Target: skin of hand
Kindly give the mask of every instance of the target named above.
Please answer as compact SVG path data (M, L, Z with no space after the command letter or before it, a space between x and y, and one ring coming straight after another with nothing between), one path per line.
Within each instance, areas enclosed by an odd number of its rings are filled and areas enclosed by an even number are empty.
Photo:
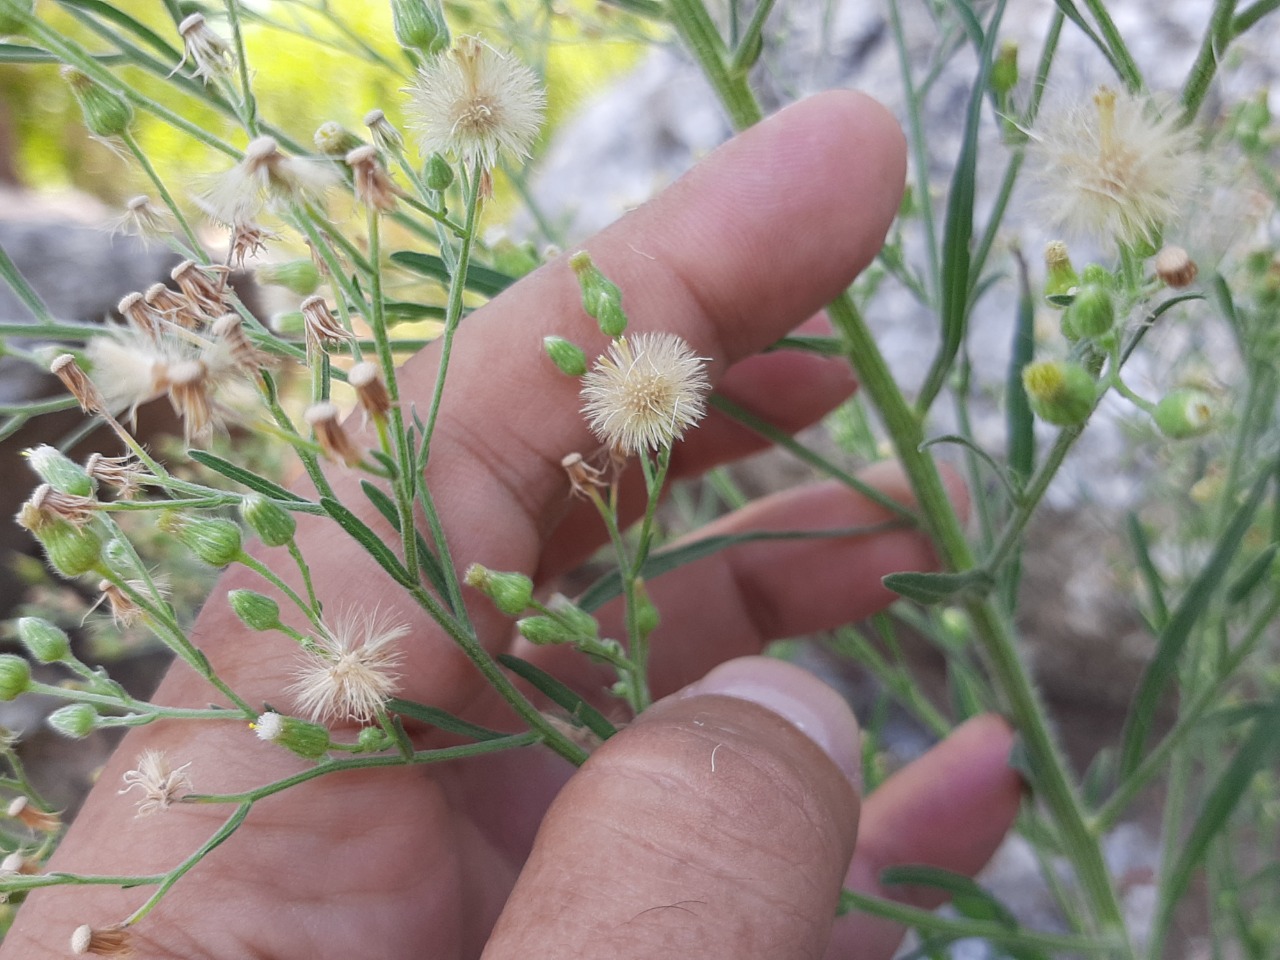
M643 958L677 946L702 958L888 958L902 930L864 915L832 920L840 883L878 894L877 872L892 863L928 863L972 873L988 859L1017 812L1021 784L1006 763L1012 735L997 717L975 719L875 791L858 810L856 724L835 693L795 668L752 657L767 641L863 618L892 600L879 578L892 571L929 568L933 556L920 534L897 528L866 537L743 544L648 584L664 620L653 639L653 690L662 700L597 751L579 773L546 750L525 750L444 765L345 773L322 777L259 802L242 828L184 877L130 935L138 957L291 958ZM844 363L810 355L758 352L810 318L872 259L900 202L905 154L897 125L882 108L859 94L819 94L784 111L723 146L678 183L587 244L594 260L623 290L634 330L676 331L707 359L718 391L792 431L820 418L855 388ZM591 554L605 536L597 517L568 495L560 457L596 447L578 412L577 388L542 356L541 338L551 332L601 350L607 341L582 312L573 273L561 259L532 274L467 320L457 339L427 474L458 565L527 571L546 585ZM167 723L132 731L107 766L56 855L50 869L108 875L167 871L207 839L231 812L229 807L179 804L145 819L116 790L143 748L158 748L189 769L198 793L242 791L304 768L300 761L230 720L226 725ZM413 627L404 644L401 695L492 725L511 724L509 711L456 647L339 530L300 516L298 539L328 610L379 608ZM265 586L241 567L221 578L193 633L221 675L245 698L284 709L298 651L286 637L247 633L225 605L227 589ZM116 924L144 902L149 888L51 887L28 897L0 951L0 959L66 956L74 927ZM841 486L822 484L770 496L716 522L713 531L861 526L885 520L885 511ZM510 621L473 595L468 608L489 651L512 650L598 698L602 676L579 657L513 642ZM760 449L758 437L714 412L677 447L672 472L686 477ZM155 702L205 706L215 692L181 664L163 680ZM427 349L404 366L405 400L424 410L436 377L437 355ZM899 500L910 496L899 474L880 466L865 477ZM363 504L356 475L332 472L346 503ZM259 548L256 555L285 571L281 550ZM603 628L617 636L620 611L605 610ZM362 519L391 536L369 507Z

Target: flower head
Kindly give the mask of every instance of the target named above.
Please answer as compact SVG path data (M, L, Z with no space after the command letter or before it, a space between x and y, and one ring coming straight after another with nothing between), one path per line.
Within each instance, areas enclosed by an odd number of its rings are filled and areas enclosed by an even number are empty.
M395 643L408 632L408 625L395 623L376 610L367 614L353 608L339 616L311 643L289 689L300 711L315 721L324 722L341 719L365 723L372 719L396 690L398 681L397 669L403 657Z
M174 73L187 61L192 62L194 75L207 83L219 74L229 74L234 69L230 46L210 28L202 14L192 13L180 23L178 28L184 42L184 54Z
M1194 131L1179 127L1176 116L1162 116L1149 100L1101 86L1087 105L1081 105L1032 131L1033 149L1039 160L1036 165L1048 213L1064 227L1074 232L1110 236L1125 244L1157 241L1162 228L1178 219L1183 203L1195 192L1201 178L1202 158L1196 151Z
M283 199L306 203L317 202L324 191L336 183L337 175L331 168L305 157L288 157L280 151L277 141L268 135L253 139L246 145L243 159L229 170L214 177L198 201L210 218L237 230L253 221L267 203Z
M164 751L148 749L139 756L137 768L126 772L121 779L125 785L118 793L123 794L132 791L135 787L141 789L142 797L138 802L137 817L147 816L166 809L192 789L192 780L187 772L190 762L174 769Z
M419 144L424 157L436 153L455 155L469 166L478 161L486 170L493 167L501 151L519 158L526 157L542 123L546 97L536 74L516 58L502 54L475 37L461 37L452 49L431 59L419 71L412 87L406 89L410 96L410 113L419 135Z
M672 333L653 333L618 338L582 379L583 413L596 437L624 454L668 447L701 419L705 411L705 396L710 387L703 358L697 357L685 341Z
M95 929L84 923L74 930L70 942L71 950L74 955L86 955L126 957L132 955L133 951L128 930L121 925Z

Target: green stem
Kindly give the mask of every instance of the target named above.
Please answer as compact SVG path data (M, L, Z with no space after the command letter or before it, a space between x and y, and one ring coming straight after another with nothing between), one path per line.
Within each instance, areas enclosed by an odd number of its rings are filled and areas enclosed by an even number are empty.
M42 299L29 284L2 246L0 246L0 276L39 322L33 328L33 333L46 334L47 328L58 326L57 322ZM19 332L16 328L22 325L5 322L0 328L6 335L15 335ZM96 329L95 325L79 325L75 326Z
M1103 0L1085 0L1085 5L1093 15L1104 38L1117 70L1131 92L1141 92L1145 86L1139 69L1115 23L1107 10Z
M241 118L250 137L257 137L259 133L256 98L253 94L241 27L238 0L226 0L228 19L231 29L243 99L243 105Z
M126 927L136 923L145 917L172 887L183 876L209 853L231 836L243 822L252 808L252 803L243 803L228 819L205 843L166 875L155 892L123 923Z
M1042 462L1017 501L1016 506L983 565L988 572L994 575L1018 547L1021 537L1035 510L1047 492L1054 477L1072 447L1083 431L1081 427L1069 427L1060 431L1054 444Z
M471 257L481 203L480 190L483 171L478 161L474 166L467 184L465 234L461 237L456 269L451 274L439 363L434 389L423 434L422 446L423 452L421 465L425 468L429 462L431 446L438 417L455 335L463 314L465 283Z
M190 256L198 260L203 259L203 248L194 231L152 164L131 133L126 130L121 135L121 139L155 187L161 198L179 225L190 247Z
M1253 27L1259 20L1280 8L1280 0L1256 0L1253 4L1242 11L1235 17L1231 25L1230 35L1232 39L1237 38Z
M668 16L687 48L695 57L728 113L734 129L743 130L759 121L763 115L742 73L730 71L728 64L729 53L701 0L667 0Z
M1232 28L1235 15L1236 0L1215 0L1212 12L1194 62L1188 74L1181 96L1183 111L1181 121L1185 126L1194 120L1216 74L1218 66L1233 37Z

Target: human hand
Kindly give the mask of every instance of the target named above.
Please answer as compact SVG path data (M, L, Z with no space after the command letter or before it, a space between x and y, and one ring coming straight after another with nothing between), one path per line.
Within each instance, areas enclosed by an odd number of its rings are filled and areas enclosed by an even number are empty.
M1019 783L1005 763L1010 734L997 719L976 720L866 800L854 850L859 801L845 773L857 759L851 718L818 682L773 664L745 660L698 695L659 704L599 750L578 775L547 752L522 751L434 767L351 772L323 777L259 802L239 832L194 868L130 935L139 956L316 958L357 956L458 958L479 956L503 914L485 957L647 957L676 946L703 956L792 958L828 956L888 957L899 931L863 916L831 923L840 882L872 890L880 866L919 861L971 872L986 860L1016 812ZM634 328L676 332L707 358L718 389L779 426L798 430L844 399L853 387L845 364L804 354L753 355L811 316L873 258L901 197L904 152L895 124L879 107L856 95L836 92L801 103L734 140L674 187L588 244L595 262L623 289ZM546 584L587 557L603 537L595 514L568 501L560 458L593 447L572 384L541 357L540 339L551 332L591 345L604 341L581 311L573 273L558 260L466 320L457 340L427 476L458 564L527 571ZM665 622L653 638L652 687L662 697L774 639L863 618L893 599L879 582L887 572L928 567L931 552L918 534L896 529L869 537L742 545L648 584ZM56 870L112 875L166 871L218 829L226 809L180 805L140 820L115 788L142 748L160 748L189 769L200 793L242 790L281 776L292 760L233 722L218 730L172 724L133 731L107 767L51 866ZM302 520L298 537L321 595L332 608L382 609L414 627L405 646L402 695L489 725L510 723L507 708L445 636L331 525ZM263 584L238 567L224 576L194 631L221 676L248 700L281 703L297 651L290 642L247 633L222 601L227 590ZM149 891L104 887L43 889L24 904L0 957L62 956L75 926L108 926L128 915ZM840 487L819 485L769 497L716 524L717 531L863 526L884 520L884 510ZM476 629L492 653L511 649L593 696L600 683L591 666L561 650L512 644L510 624L482 598L473 598ZM713 414L676 449L672 474L688 476L758 449L759 440L743 428ZM830 753L741 691L739 680L762 673L754 700L808 704ZM211 688L180 665L164 679L157 702L202 706ZM426 405L437 361L428 349L404 366L405 400ZM881 468L867 477L900 500L907 495L900 477Z

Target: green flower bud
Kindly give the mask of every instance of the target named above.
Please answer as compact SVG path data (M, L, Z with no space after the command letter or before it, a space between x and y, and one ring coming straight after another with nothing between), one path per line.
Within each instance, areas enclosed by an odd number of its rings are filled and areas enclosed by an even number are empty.
M562 372L572 377L582 377L587 371L587 363L584 351L572 342L557 336L552 335L544 337L543 342L544 349L549 357Z
M1191 389L1179 389L1168 394L1157 404L1152 418L1163 435L1172 439L1184 439L1202 435L1211 428L1214 416L1214 408L1210 397L1202 391Z
M306 328L306 321L301 311L294 310L277 313L270 318L269 325L272 331L283 336L297 338L304 336Z
M97 533L87 527L79 527L60 521L56 521L39 531L38 535L45 549L49 562L63 576L73 578L92 571L98 566L101 556L101 540Z
M424 180L428 189L439 192L443 192L452 184L455 175L453 169L446 159L440 153L433 153L427 161Z
M283 262L264 264L254 271L255 280L260 284L280 286L301 297L311 296L319 287L321 278L318 268L310 258L300 258Z
M94 493L94 482L82 466L69 459L54 447L44 444L24 451L30 465L39 477L53 489L62 493L83 497L91 497Z
M357 736L357 745L362 752L377 752L386 749L390 746L390 739L384 731L375 726L363 727Z
M1095 406L1097 388L1094 380L1086 370L1078 364L1052 361L1036 361L1024 368L1022 378L1031 408L1037 416L1049 423L1060 426L1075 426L1085 422Z
M1007 96L1018 83L1018 46L1015 40L1005 40L1001 44L995 61L992 66L991 76L991 86L996 95L1002 97Z
M313 141L318 151L326 156L341 158L346 156L350 151L366 145L364 141L358 136L335 121L327 121L319 126L313 134Z
M281 625L278 603L266 596L250 589L236 589L228 592L228 602L240 620L252 629L258 631L266 631L278 629Z
M276 547L288 544L293 539L297 524L293 515L273 501L259 494L250 494L240 504L240 514L245 522L266 546Z
M472 564L466 571L465 582L491 599L500 611L510 616L519 616L532 603L533 583L529 577L518 573L502 573L491 571L479 564Z
M29 689L31 681L30 665L27 660L22 657L11 654L0 654L0 701L8 701L12 700Z
M126 132L133 119L133 110L128 102L115 93L106 89L75 68L68 65L61 68L61 75L68 83L82 110L86 127L95 135L101 137L117 137Z
M1045 248L1044 257L1046 269L1046 277L1044 293L1049 302L1056 306L1064 306L1070 303L1072 291L1079 285L1080 280L1071 262L1066 244L1060 241L1051 241Z
M435 55L449 46L451 38L443 10L438 0L391 0L394 33L401 46L419 51L427 56Z
M586 251L581 251L570 257L569 264L577 276L582 295L582 304L586 313L597 320L603 333L612 338L620 337L625 330L627 319L621 304L622 295L620 289L608 279L594 264Z
M1115 309L1111 293L1105 286L1088 283L1079 287L1071 304L1065 311L1062 322L1063 334L1070 339L1096 339L1110 332L1115 324Z
M550 645L574 642L578 637L576 633L554 618L542 614L518 620L516 626L519 633L527 640L536 645Z
M279 745L306 759L318 759L326 753L330 745L330 733L324 726L274 712L268 711L259 716L255 722L250 725L259 739Z
M21 617L17 623L17 631L19 638L30 654L37 661L43 663L59 662L68 658L71 652L69 638L63 630L46 620L38 617Z
M160 525L161 529L175 536L202 561L214 567L224 567L238 560L243 555L242 534L239 526L231 521L217 518L187 517L175 512L169 512L161 518Z
M529 241L517 244L505 238L495 243L490 252L493 266L507 275L518 278L530 273L541 264L536 248Z
M1104 267L1095 263L1089 263L1081 273L1080 283L1086 285L1097 285L1109 289L1115 289L1116 283L1114 275Z
M91 705L84 703L73 703L60 708L48 716L47 723L55 732L72 739L83 739L95 730L99 716L97 712Z
M1266 146L1265 133L1272 120L1269 108L1266 90L1261 90L1254 98L1241 104L1234 113L1234 133L1238 141L1245 150L1251 152Z
M637 581L635 588L635 613L637 629L641 637L648 637L660 624L660 614L649 595L643 581Z

